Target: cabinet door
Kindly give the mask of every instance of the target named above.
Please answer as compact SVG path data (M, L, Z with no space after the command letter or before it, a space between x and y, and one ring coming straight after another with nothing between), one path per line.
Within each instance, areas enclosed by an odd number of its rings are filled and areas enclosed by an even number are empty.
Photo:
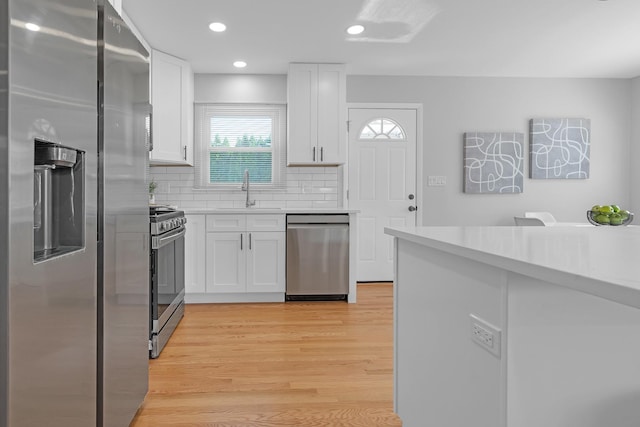
M249 232L249 250L247 253L247 292L285 292L285 251L286 233L282 232Z
M347 117L346 108L346 81L345 66L341 64L318 64L318 122L317 126L318 138L317 160L321 163L330 164L343 164L346 160L346 137L347 133L346 126Z
M185 293L204 293L206 290L206 226L205 215L186 215L187 219L185 241Z
M194 166L194 155L195 151L194 140L194 77L192 69L189 63L183 62L182 67L183 68L181 85L182 89L181 115L181 146L183 158L186 165Z
M150 155L151 162L155 164L167 163L172 164L192 164L193 152L192 133L192 96L193 86L190 65L183 60L155 50L152 52L151 67L151 97L153 108L153 150Z
M318 64L290 64L287 80L287 103L288 130L287 145L287 164L315 164L318 158L317 147L317 136L318 126L317 122L318 100Z
M206 238L207 242L206 247L207 254L206 279L207 277L206 290L207 293L240 293L245 292L246 286L246 251L248 251L247 238L246 233L224 232L218 233L207 233Z

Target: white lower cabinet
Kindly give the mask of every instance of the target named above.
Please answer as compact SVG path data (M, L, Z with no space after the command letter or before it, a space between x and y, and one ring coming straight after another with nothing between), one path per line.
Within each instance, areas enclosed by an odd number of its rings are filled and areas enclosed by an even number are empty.
M216 293L274 292L285 292L285 232L214 232L207 234L207 282L206 291Z
M207 233L206 238L208 264L206 271L207 281L206 292L211 293L221 292L228 293L232 292L240 293L246 291L246 253L243 242L245 233L216 232L214 233Z
M186 215L187 222L186 224L185 247L185 294L204 293L206 289L206 215Z
M186 257L186 303L234 302L267 302L284 300L285 286L286 239L284 215L262 214L239 215L235 214L210 214L208 215L194 215L198 219L188 219L187 228Z
M249 292L285 292L285 256L286 252L285 247L286 243L285 232L249 232L249 251L247 252L246 289Z

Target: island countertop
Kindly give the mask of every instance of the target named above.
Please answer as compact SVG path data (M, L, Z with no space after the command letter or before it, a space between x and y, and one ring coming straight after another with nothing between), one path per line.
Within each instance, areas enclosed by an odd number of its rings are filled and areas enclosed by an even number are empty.
M640 309L640 227L503 227L468 227L386 227L385 233L401 239L528 276L533 277Z

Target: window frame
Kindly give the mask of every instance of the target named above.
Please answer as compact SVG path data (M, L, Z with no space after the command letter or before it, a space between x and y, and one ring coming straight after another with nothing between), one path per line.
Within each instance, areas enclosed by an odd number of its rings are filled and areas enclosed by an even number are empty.
M286 183L286 105L280 104L221 104L206 103L195 105L195 141L196 146L195 171L195 179L194 186L202 189L231 190L235 191L239 190L241 183L210 183L210 153L222 150L211 146L211 130L210 119L215 116L269 116L272 120L271 151L272 155L272 181L268 183L251 182L252 189L261 189L265 190L282 188ZM243 148L237 151L266 152L265 147L254 150Z

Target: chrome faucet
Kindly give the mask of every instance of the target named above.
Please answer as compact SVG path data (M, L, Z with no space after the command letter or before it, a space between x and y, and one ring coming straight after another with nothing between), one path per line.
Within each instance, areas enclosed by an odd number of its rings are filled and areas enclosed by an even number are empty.
M247 194L246 199L246 207L248 208L255 205L255 200L250 200L250 178L248 169L245 169L242 187L242 191L246 191Z

